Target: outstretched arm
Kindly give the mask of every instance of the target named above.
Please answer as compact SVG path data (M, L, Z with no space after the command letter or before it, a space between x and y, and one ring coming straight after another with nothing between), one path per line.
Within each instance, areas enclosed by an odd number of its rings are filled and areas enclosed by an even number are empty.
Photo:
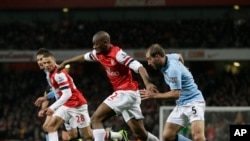
M180 90L176 89L177 90L173 90L166 92L162 93L154 92L147 90L140 90L140 93L142 100L149 99L162 99L175 100L179 98L180 94Z
M63 61L58 67L58 71L62 70L63 68L64 70L65 65L72 63L80 63L85 61L84 56L85 55L79 55L74 57L73 57L69 59Z
M145 86L147 87L145 88L153 92L158 92L157 88L154 84L149 81L149 76L146 70L143 66L140 66L138 70L141 77L143 81Z

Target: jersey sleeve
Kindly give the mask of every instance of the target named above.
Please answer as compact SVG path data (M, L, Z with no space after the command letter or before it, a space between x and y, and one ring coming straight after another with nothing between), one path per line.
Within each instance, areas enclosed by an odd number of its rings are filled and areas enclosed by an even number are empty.
M138 73L139 69L139 67L143 66L142 65L141 63L130 56L125 52L121 49L121 50L118 51L116 55L116 59L118 62L127 66L135 72Z
M95 50L91 51L93 52L88 52L84 54L84 59L87 61L96 61L97 59L95 54L96 54Z
M68 78L67 78L65 73L61 72L59 73L57 73L54 77L56 78L54 78L56 82L59 86L59 88L62 92L62 96L54 103L49 107L53 110L55 110L56 109L65 103L72 95L72 94L69 84Z
M171 90L177 89L181 89L181 72L178 68L173 65L169 68L168 76L169 78L169 86Z

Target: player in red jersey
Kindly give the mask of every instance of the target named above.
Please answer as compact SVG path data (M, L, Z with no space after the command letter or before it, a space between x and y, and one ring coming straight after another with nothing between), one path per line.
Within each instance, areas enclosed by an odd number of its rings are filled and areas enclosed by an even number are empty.
M47 89L44 93L44 96L42 97L37 98L35 105L41 107L40 111L38 113L38 117L40 117L40 118L45 116L45 109L47 108L50 99L56 99L55 96L55 94L53 90L51 90L51 87L48 78L48 71L45 70L43 65L42 61L43 55L44 53L48 53L49 52L48 50L44 48L40 48L37 52L36 54L37 62L38 65L41 70L44 70L45 74L46 74L46 78L49 84ZM62 133L62 140L65 141L69 141L71 137L72 138L76 138L80 135L77 134L78 132L76 128L73 129L69 128L66 130L65 128L69 127L66 123L64 126L61 135ZM47 133L46 130L47 124L51 117L52 116L46 116L43 125L44 130L46 133L46 141L48 141L47 137ZM40 101L38 100L42 98L43 100Z
M103 122L108 118L117 114L121 114L128 125L132 131L140 140L145 141L158 141L159 139L155 136L147 131L144 126L143 121L143 117L140 106L141 100L139 92L138 83L133 79L131 70L137 73L139 73L147 89L154 91L157 91L156 86L149 82L149 78L148 74L146 70L140 62L134 59L122 50L120 47L112 45L110 42L110 37L108 33L104 31L98 31L93 37L93 51L87 53L83 55L80 55L64 61L59 65L59 69L62 69L67 64L75 62L94 61L98 61L105 69L108 77L113 86L114 92L103 101L98 107L91 118L91 123L95 140L96 141L104 141L105 131L103 126Z
M51 117L47 124L48 138L49 140L54 141L58 141L58 135L57 131L65 122L69 122L69 125L73 128L74 128L78 127L81 131L85 139L92 139L92 131L90 127L90 117L89 117L87 101L83 96L81 92L77 89L72 79L66 70L62 70L62 71L58 73L57 71L57 67L56 62L54 56L50 53L49 52L43 54L43 58L42 60L44 68L49 72L49 79L52 86L54 90L55 90L59 97L55 102L46 109L46 114Z
M61 70L58 74L56 62L54 56L49 52L43 54L43 59L42 61L45 69L49 72L49 76L50 82L53 88L59 96L59 99L46 110L46 114L52 117L46 125L46 129L49 133L49 140L58 141L57 129L65 122L69 123L66 125L71 127L67 129L76 129L77 126L80 130L84 139L93 139L92 129L90 127L90 119L87 106L87 102L80 91L76 87L72 79L66 70ZM105 139L122 140L122 134L108 130L105 133ZM72 133L77 133L76 131Z

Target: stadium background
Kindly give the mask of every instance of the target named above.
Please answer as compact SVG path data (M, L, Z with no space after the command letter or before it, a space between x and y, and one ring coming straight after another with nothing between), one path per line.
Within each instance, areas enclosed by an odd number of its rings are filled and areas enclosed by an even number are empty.
M58 62L66 58L91 49L91 37L97 30L105 30L110 33L113 44L119 45L133 56L141 61L149 71L160 90L163 91L168 89L158 72L148 67L143 57L144 49L152 43L159 43L166 47L167 51L174 52L179 52L184 55L185 63L192 72L207 101L207 106L248 106L250 102L250 90L249 86L250 78L249 72L250 48L249 29L250 25L249 16L249 10L250 1L242 0L235 1L231 0L212 0L208 1L192 0L104 0L81 1L73 0L69 1L65 0L25 0L21 1L17 0L10 1L6 0L1 0L0 9L0 72L1 76L0 95L0 140L9 141L13 140L32 141L40 141L44 140L42 129L43 119L36 118L38 110L33 103L36 98L42 95L46 85L44 73L37 68L35 56L35 52L39 47L44 47L52 51L58 58ZM108 82L104 70L97 63L85 63L71 66L70 72L77 86L82 90L89 101L89 109L91 114L103 99L113 91ZM142 109L145 116L145 127L157 136L159 131L159 106L163 105L172 106L174 102L149 100L142 102ZM217 135L223 133L218 129L224 125L218 124L218 120L206 127L206 133L210 140L225 141ZM106 122L106 126L117 130L127 127L119 116ZM244 117L239 120L236 115L235 120L239 124L247 121ZM140 83L140 87L143 88L140 77L134 76ZM131 140L136 140L133 136L129 136Z

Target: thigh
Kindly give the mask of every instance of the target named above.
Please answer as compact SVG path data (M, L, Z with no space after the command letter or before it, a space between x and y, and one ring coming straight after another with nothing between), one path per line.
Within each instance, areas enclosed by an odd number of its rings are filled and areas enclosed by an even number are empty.
M93 138L93 133L91 128L89 127L91 126L87 126L83 128L79 128L82 134L85 139L89 139Z
M47 126L49 122L52 117L53 116L46 116L46 118L44 122L43 126Z
M192 122L191 123L191 132L193 136L197 136L200 135L204 136L205 128L204 121L202 120L196 120Z
M48 122L48 130L47 128L48 131L46 132L53 132L58 130L61 126L62 124L63 126L64 120L60 117L56 116L52 116Z
M179 125L184 127L187 123L188 122L188 118L186 117L184 113L185 112L185 108L184 110L181 106L176 106L173 110L168 117L166 122L169 123L171 123Z
M110 107L105 103L101 103L98 107L93 114L91 118L91 124L94 125L95 125L96 122L102 122L110 117L115 116L113 115L117 115L116 114L112 108Z
M61 106L54 112L53 116L55 116L59 117L65 121L65 122L69 121L71 117L70 116L69 112L69 108L63 105Z
M131 107L131 105L132 105L137 102L140 103L140 99L137 99L141 97L140 96L138 92L137 91L125 90L127 91L123 90L119 90L119 91L112 92L114 93L108 97L104 100L104 103L107 105L117 113L115 114L119 114L125 109L127 109Z
M163 133L162 133L164 138L175 138L175 137L178 133L178 132L184 127L178 124L167 122L166 122L164 126Z
M185 113L185 114L188 118L189 122L192 123L194 121L198 120L202 120L204 121L205 106L205 102L197 101L193 102L192 102L182 107L182 109Z
M90 125L90 117L88 111L88 105L86 104L83 105L76 108L71 108L69 112L69 113L71 117L69 121L69 124L72 126L70 127L77 128L75 127L82 128L86 127Z

